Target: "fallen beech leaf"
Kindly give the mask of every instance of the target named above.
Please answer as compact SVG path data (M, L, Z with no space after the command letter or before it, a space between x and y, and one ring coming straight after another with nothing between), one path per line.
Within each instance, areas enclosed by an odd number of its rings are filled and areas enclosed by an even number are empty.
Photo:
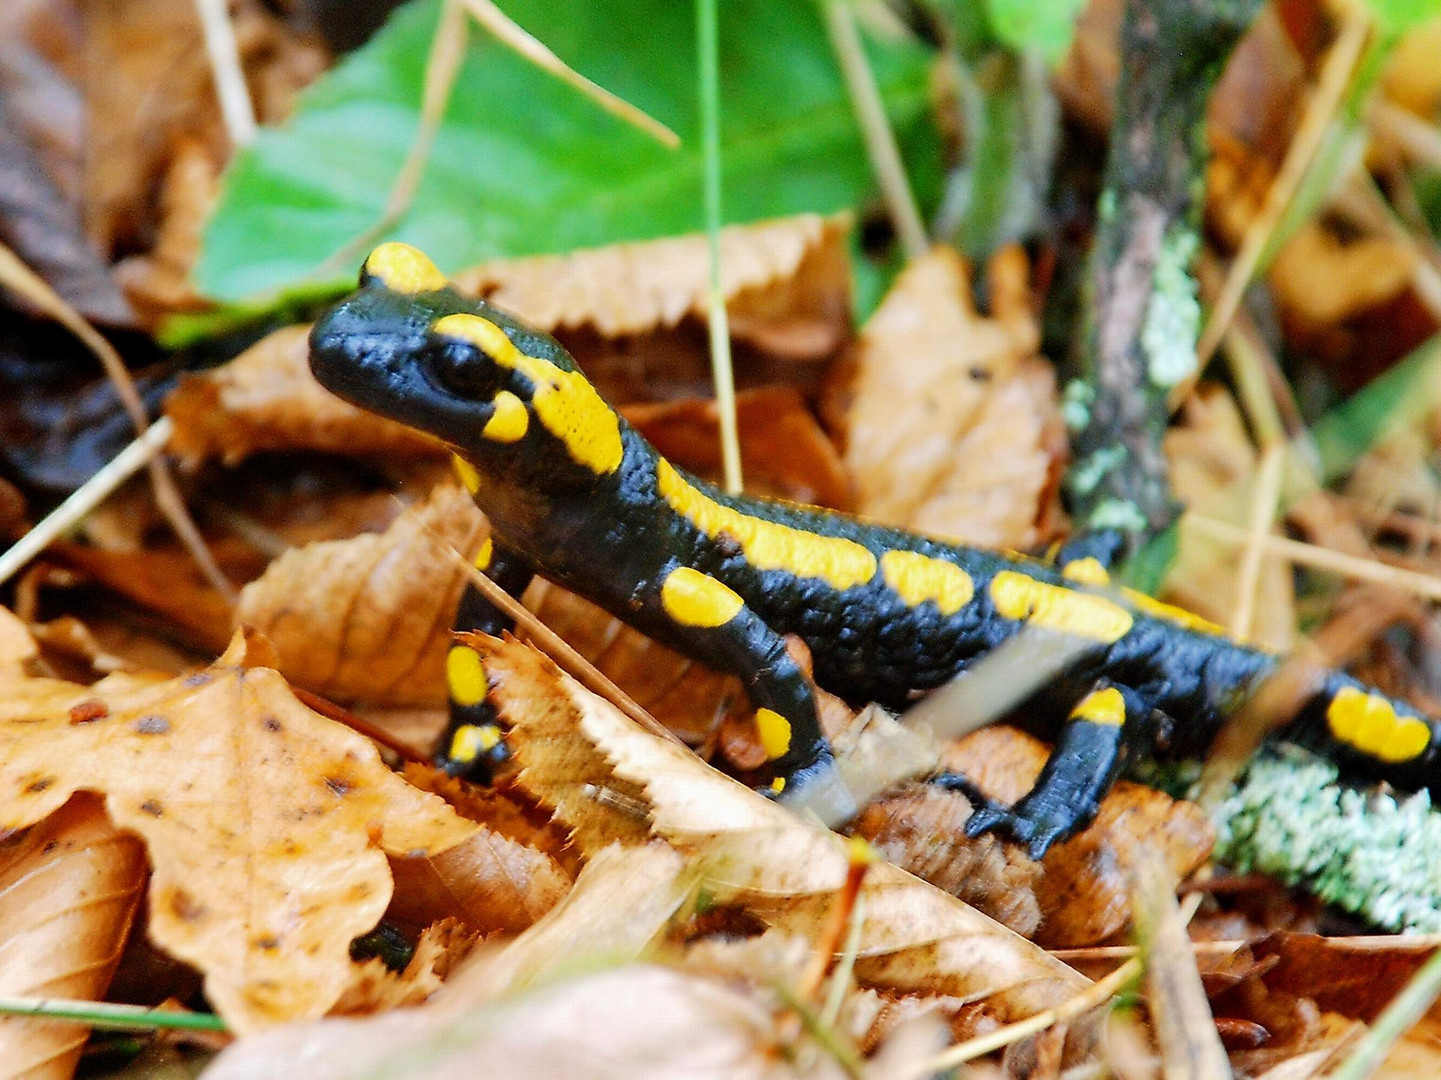
M1433 942L1411 942L1404 936L1383 936L1372 939L1350 938L1337 941L1319 935L1279 932L1251 944L1251 950L1258 959L1275 958L1276 963L1261 975L1268 988L1310 998L1322 1009L1370 1023L1405 985L1436 948Z
M0 993L10 996L49 997L91 1000L103 998L125 942L145 882L146 868L142 843L111 825L98 798L79 794L42 823L0 847ZM33 1080L69 1080L90 1032L85 1026L7 1016L0 1019L0 1077Z
M1289 315L1312 327L1328 327L1392 300L1409 287L1420 257L1413 243L1387 236L1363 237L1344 243L1323 225L1313 221L1303 225L1276 255L1268 276L1272 288Z
M425 855L458 844L475 830L436 797L415 790L386 768L369 740L302 707L274 669L242 666L256 660L244 635L239 635L215 665L195 675L144 686L113 676L89 688L42 678L15 682L0 699L0 829L21 829L55 811L77 788L104 792L110 819L144 838L153 867L149 927L157 944L204 971L207 996L234 1029L243 1033L272 1022L324 1013L350 978L349 941L378 922L393 888L384 854ZM86 702L83 722L76 722L71 709Z
M770 387L739 393L736 398L736 419L747 491L838 509L848 509L852 501L850 478L832 442L824 433L799 393L790 387ZM690 398L678 401L635 405L623 409L626 416L665 457L693 472L715 477L721 470L718 412L715 400Z
M967 263L951 249L938 247L909 265L859 335L847 386L835 392L833 408L846 435L845 460L857 483L857 511L884 522L991 546L1029 547L1038 540L1037 525L1049 510L1042 497L1052 491L1061 430L1053 389L1042 369L1027 365L1038 349L1039 331L1030 306L1025 255L1018 249L1005 249L992 260L990 275L994 315L983 318L973 307Z
M847 859L842 841L703 764L680 745L653 736L518 642L475 639L485 649L495 697L511 724L522 784L572 827L581 847L618 840L636 844L649 835L660 836L705 867L709 889L739 902L770 926L817 940L834 892L845 882ZM980 1001L1001 1020L1018 1019L1058 1003L1087 985L1083 977L1010 931L939 890L883 862L869 872L862 888L866 909L855 974L863 984L908 992L950 993Z
M445 701L444 663L452 620L465 582L463 569L445 548L447 544L468 553L479 549L484 520L468 494L452 483L434 487L425 502L404 511L384 533L316 543L288 551L273 562L263 575L242 589L235 620L257 629L272 641L281 659L280 668L293 682L334 700L397 706L434 706Z
M202 375L185 376L164 405L176 428L169 447L191 466L214 457L231 466L258 451L304 449L348 454L443 455L441 444L415 430L358 409L324 390L310 373L307 352L308 326L291 326L272 333L228 363Z
M38 647L25 622L7 608L0 606L0 671L13 668L17 669L38 656Z
M608 339L673 327L685 316L705 319L709 290L708 240L702 233L567 253L491 262L456 275L455 282L462 291L481 296L543 330L591 326ZM834 352L849 328L849 273L846 245L849 219L808 214L755 224L730 226L721 230L721 278L732 334L776 354L800 358L819 358Z
M1214 842L1214 830L1200 809L1191 803L1176 800L1144 786L1121 780L1103 802L1095 821L1079 834L1053 846L1041 863L1043 874L1033 885L1043 918L1035 939L1048 948L1079 947L1107 939L1124 928L1131 917L1128 880L1138 857L1154 851L1174 877L1181 880L1205 861ZM1039 774L1049 751L1037 740L1011 727L993 726L975 732L947 749L942 756L946 767L965 774L986 795L1011 804L1022 796Z
M417 942L410 961L402 972L391 971L380 958L373 958L352 968L352 982L333 1006L332 1013L338 1015L378 1012L387 1009L418 1005L430 997L442 984L445 977L470 951L478 936L475 931L467 929L457 920L447 919L425 928Z

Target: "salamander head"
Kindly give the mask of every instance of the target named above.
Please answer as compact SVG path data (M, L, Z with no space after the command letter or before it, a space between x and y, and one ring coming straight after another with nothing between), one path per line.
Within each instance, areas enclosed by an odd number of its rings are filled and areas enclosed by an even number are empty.
M506 447L529 449L538 462L554 449L550 440L558 440L571 459L590 473L606 474L618 467L622 453L619 420L552 337L528 328L486 303L461 297L427 257L408 245L387 242L371 253L361 274L360 289L319 318L310 337L310 365L319 382L339 396L367 410L438 436L474 460Z

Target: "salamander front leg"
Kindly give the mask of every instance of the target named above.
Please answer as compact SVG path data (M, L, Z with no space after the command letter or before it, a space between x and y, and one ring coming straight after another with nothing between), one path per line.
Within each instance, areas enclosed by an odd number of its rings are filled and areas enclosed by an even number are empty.
M1126 726L1142 723L1151 712L1142 699L1131 690L1102 681L1073 709L1041 773L1032 789L1011 808L986 800L964 826L970 837L999 828L1021 843L1028 843L1032 858L1041 859L1052 844L1082 829L1094 819L1102 799L1109 791L1125 760ZM935 781L945 787L974 790L953 774L944 774Z
M783 639L745 605L741 597L719 580L686 566L671 565L662 576L657 595L648 602L658 605L669 631L668 636L679 649L718 669L738 675L744 681L755 715L761 741L768 759L763 771L763 790L774 795L805 781L828 766L832 758L830 746L819 726L814 695L799 665L790 657Z
M449 723L434 752L435 763L444 771L481 783L489 783L494 773L509 757L495 708L488 699L488 685L481 654L457 642L447 652L446 668L449 703ZM486 541L474 564L510 595L519 598L533 577L532 567L517 555ZM453 629L496 635L513 628L514 622L473 586L467 585L459 603Z

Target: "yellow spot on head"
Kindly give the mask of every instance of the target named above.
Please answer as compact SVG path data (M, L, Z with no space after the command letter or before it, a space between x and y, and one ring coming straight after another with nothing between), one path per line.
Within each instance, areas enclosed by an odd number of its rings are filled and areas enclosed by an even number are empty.
M493 749L500 742L501 734L497 726L492 724L478 725L466 725L459 727L453 735L447 755L454 761L468 763L474 760L481 752Z
M1185 609L1159 601L1144 593L1133 589L1123 587L1120 591L1135 608L1145 614L1187 629L1213 636L1228 636L1228 632L1221 626Z
M766 708L756 710L755 718L760 741L768 759L774 760L785 755L790 748L792 731L789 721L773 710Z
M871 581L877 566L876 558L866 547L847 539L823 536L744 514L713 500L688 483L674 467L662 458L657 465L658 490L670 507L689 520L701 533L713 539L723 534L737 542L750 566L763 570L782 570L800 577L812 577L824 580L834 589L842 590Z
M474 560L474 566L478 569L484 571L489 567L493 558L494 548L493 538L487 537L483 543Z
M461 706L477 705L484 700L488 689L486 675L481 657L475 650L462 645L454 645L449 649L446 659L446 672L448 692L452 701Z
M669 573L662 584L661 595L662 607L671 618L685 626L704 627L717 627L732 621L743 605L742 598L721 582L689 567L679 567Z
M1124 724L1126 717L1124 698L1119 690L1113 687L1109 687L1089 693L1071 712L1070 718L1108 726L1120 726Z
M1428 724L1411 715L1398 716L1392 704L1380 694L1370 694L1353 687L1345 687L1338 692L1328 706L1326 715L1329 729L1336 739L1382 761L1393 763L1411 760L1424 752L1431 742L1431 731Z
M375 248L365 262L364 269L367 274L378 279L388 288L395 292L410 295L444 289L448 284L447 279L426 255L410 245L399 242L386 242Z
M1066 579L1095 586L1104 586L1109 584L1110 578L1105 566L1095 556L1089 556L1071 561L1062 568L1062 574Z
M886 584L899 595L908 606L915 607L928 600L935 602L942 615L952 615L969 603L974 594L974 584L970 576L960 567L947 561L908 551L892 550L884 553L879 562Z
M610 474L619 466L624 453L618 417L580 371L567 371L550 361L522 353L499 325L478 315L456 314L440 318L431 328L439 335L456 338L476 346L498 365L521 373L533 384L532 407L541 424L564 445L574 461L600 475Z
M989 593L997 612L1007 618L1026 622L1031 625L1108 643L1118 640L1130 630L1134 619L1128 611L1104 597L1042 582L1016 571L1001 571L991 579Z
M453 472L466 491L472 495L478 492L480 485L480 477L477 469L469 462L458 455L452 455L451 461Z
M495 396L493 403L495 411L482 430L482 435L491 440L506 443L514 442L524 437L528 428L529 414L523 401L513 393L502 390Z

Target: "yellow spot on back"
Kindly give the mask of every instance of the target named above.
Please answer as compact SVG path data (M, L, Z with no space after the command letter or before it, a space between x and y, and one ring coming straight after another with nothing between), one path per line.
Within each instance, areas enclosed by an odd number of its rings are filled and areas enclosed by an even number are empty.
M679 567L669 573L662 585L661 595L662 605L669 616L685 626L716 627L732 621L743 605L742 598L722 583L690 567Z
M908 606L915 607L928 600L935 602L943 616L953 614L969 603L974 594L974 584L970 576L960 567L947 561L908 551L892 550L881 555L880 566L886 584L899 595Z
M1089 556L1071 561L1062 568L1062 574L1066 579L1095 586L1104 586L1109 584L1110 580L1109 574L1104 565L1095 556Z
M1187 629L1213 636L1230 636L1225 628L1185 609L1159 601L1143 592L1129 588L1123 587L1120 591L1133 606L1143 613L1159 619Z
M484 571L489 567L493 557L494 549L493 538L487 537L483 543L474 560L474 566L478 569Z
M623 448L618 417L580 371L566 371L550 361L522 353L499 325L475 314L454 314L438 320L432 328L435 333L464 340L482 349L496 364L519 372L533 383L532 408L543 426L564 444L573 460L601 476L612 472L621 464Z
M1335 738L1377 759L1392 763L1410 760L1425 751L1432 739L1429 725L1412 715L1398 716L1391 702L1379 694L1370 694L1353 687L1345 687L1337 693L1328 706L1326 715L1329 729Z
M387 242L376 247L367 258L364 268L366 273L378 279L388 288L395 292L408 295L439 290L448 287L447 279L426 255L410 245L399 242Z
M692 486L663 458L657 465L658 490L669 505L709 538L727 535L738 544L750 565L760 570L783 570L797 576L819 578L838 591L868 582L875 575L877 563L874 555L864 546L846 539L819 535L745 514L716 502Z
M755 719L760 740L768 759L774 760L785 755L790 747L792 732L790 722L773 710L766 708L756 710Z
M1120 726L1124 724L1126 713L1124 699L1119 690L1113 687L1109 687L1089 693L1071 712L1070 718L1108 726Z
M477 652L463 645L454 645L449 649L446 659L446 673L448 692L452 701L461 706L477 705L484 700L487 692L487 680L482 659Z
M477 469L463 458L458 455L452 455L451 461L453 472L466 491L472 495L478 492L480 485L480 477Z
M495 411L482 430L482 435L491 440L506 443L514 442L524 437L528 428L529 414L523 401L512 392L501 390L495 397L493 402Z
M1106 643L1114 642L1126 634L1132 626L1133 618L1128 611L1104 597L1045 583L1015 571L1001 571L992 578L988 591L996 610L1004 617Z
M468 763L474 760L480 752L492 750L501 741L501 733L497 726L492 724L478 725L467 724L457 728L451 739L448 755L451 759L463 763Z

